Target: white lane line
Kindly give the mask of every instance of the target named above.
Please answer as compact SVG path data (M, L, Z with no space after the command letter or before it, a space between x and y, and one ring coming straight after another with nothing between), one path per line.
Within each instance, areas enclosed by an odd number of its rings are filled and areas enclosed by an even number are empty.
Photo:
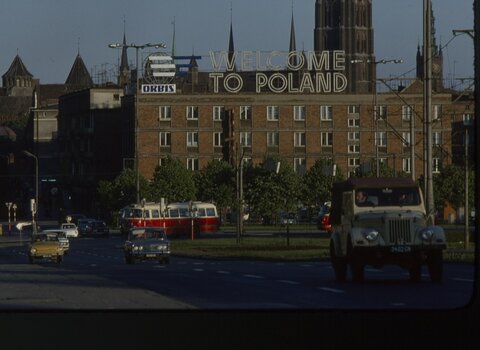
M263 276L253 275L248 274L244 274L243 277L252 278L261 279L265 278Z
M221 271L216 271L216 273L223 274L230 274L230 272L228 271L223 271L219 270Z
M456 281L465 282L472 282L473 284L474 280L473 279L461 278L453 278L452 280Z
M345 291L343 290L333 288L323 287L318 287L319 290L341 294L345 293Z
M202 272L206 270L199 268L195 268L197 269L193 269L193 271L200 272Z
M393 306L399 307L402 306L406 306L406 303L399 302L395 302L390 304Z
M278 282L287 284L296 285L300 284L299 282L287 280L277 280Z

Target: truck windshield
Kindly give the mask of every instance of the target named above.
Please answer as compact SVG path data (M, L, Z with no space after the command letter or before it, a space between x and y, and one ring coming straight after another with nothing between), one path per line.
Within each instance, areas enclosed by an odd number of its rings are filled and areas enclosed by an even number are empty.
M356 206L414 206L420 204L420 197L418 188L413 187L397 188L360 188L355 191Z

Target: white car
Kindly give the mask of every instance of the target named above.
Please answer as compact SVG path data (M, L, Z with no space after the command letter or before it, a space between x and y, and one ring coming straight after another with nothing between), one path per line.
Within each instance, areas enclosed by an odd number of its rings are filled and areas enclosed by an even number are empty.
M67 239L69 237L78 237L79 234L77 226L73 223L62 223L60 229L64 231L65 231Z

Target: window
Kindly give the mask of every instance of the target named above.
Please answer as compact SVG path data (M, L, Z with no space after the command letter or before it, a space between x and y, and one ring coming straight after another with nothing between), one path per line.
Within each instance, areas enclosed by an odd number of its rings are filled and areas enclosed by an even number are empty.
M376 142L377 146L382 147L386 147L387 145L387 133L385 132L377 132Z
M360 153L360 145L348 145L348 153Z
M387 106L385 105L380 105L376 106L376 111L375 109L377 120L380 119L386 119L387 117Z
M348 132L348 141L360 141L360 132Z
M190 120L198 120L198 107L196 106L187 106L186 111L187 115L187 119Z
M198 132L187 132L187 146L190 147L198 147Z
M270 147L274 146L278 146L279 144L279 133L277 132L268 132L267 135L267 146L271 146Z
M441 105L432 105L432 121L439 120L441 116Z
M403 141L403 145L405 146L409 146L411 142L411 136L410 132L403 132L402 135Z
M222 147L223 145L223 133L221 132L214 132L213 135L213 146L216 147Z
M240 106L240 120L251 120L252 116L251 106Z
M359 114L360 112L360 106L358 105L349 105L348 108L348 114Z
M272 121L278 121L279 117L279 107L277 106L267 106L267 120Z
M159 119L162 120L170 120L171 118L171 107L169 106L160 106L159 109Z
M412 107L408 105L404 105L403 107L402 105L402 120L406 121L410 121L413 115L413 107Z
M348 127L353 127L357 128L360 127L360 119L358 118L348 118Z
M329 106L323 105L321 106L320 107L320 114L321 120L330 121L333 119L333 111L332 106Z
M333 142L333 133L331 132L322 132L321 135L321 146L332 146Z
M306 107L304 106L294 106L293 108L294 116L294 120L299 121L304 121L306 117Z
M348 158L348 165L351 167L356 167L360 166L360 159L358 158Z
M240 135L240 142L241 146L246 147L251 147L252 141L252 137L251 132L241 132Z
M225 113L225 107L223 106L214 106L213 109L213 120L218 121L222 121Z
M411 159L409 158L403 158L402 161L402 170L407 173L410 173L411 169Z
M304 158L294 158L294 171L297 173L302 174L305 172L306 166L306 159Z
M187 169L193 171L195 171L199 169L198 162L198 158L187 158Z
M160 132L159 138L160 140L160 146L170 146L171 144L171 133L169 132Z
M294 146L297 147L305 147L306 145L306 136L305 132L295 132L294 135Z
M432 142L434 146L441 146L442 142L442 133L437 131L432 133Z

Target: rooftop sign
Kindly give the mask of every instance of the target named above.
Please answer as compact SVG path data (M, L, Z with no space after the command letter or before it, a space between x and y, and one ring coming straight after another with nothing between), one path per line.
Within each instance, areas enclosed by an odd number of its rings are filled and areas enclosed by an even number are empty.
M333 51L311 52L301 52L297 51L287 52L273 51L269 52L249 51L235 52L231 55L228 51L210 52L210 58L214 72L208 75L213 79L214 93L218 93L221 85L228 93L238 93L242 91L244 83L241 75L236 72L237 67L242 71L255 71L255 85L256 93L269 91L276 93L341 93L347 88L348 82L344 73L345 69L345 52L338 50Z

